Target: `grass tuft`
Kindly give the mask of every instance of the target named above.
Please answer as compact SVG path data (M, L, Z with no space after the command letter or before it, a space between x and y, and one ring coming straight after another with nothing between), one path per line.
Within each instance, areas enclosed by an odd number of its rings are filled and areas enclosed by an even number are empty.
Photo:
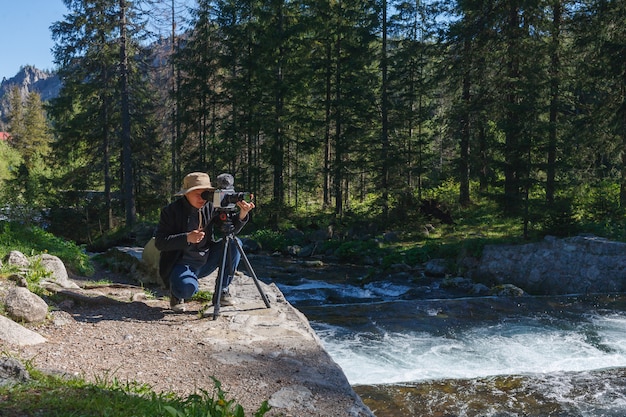
M156 394L149 385L132 382L123 383L115 379L102 378L93 383L77 378L68 379L56 376L44 374L32 368L32 364L25 364L32 378L28 383L0 386L1 415L16 416L44 416L51 417L80 416L101 417L124 416L146 417L161 416L184 417L245 417L245 412L242 406L228 396L217 379L213 378L214 386L212 392L202 390L187 397L179 397L171 393ZM270 408L266 400L254 413L254 417L263 417Z

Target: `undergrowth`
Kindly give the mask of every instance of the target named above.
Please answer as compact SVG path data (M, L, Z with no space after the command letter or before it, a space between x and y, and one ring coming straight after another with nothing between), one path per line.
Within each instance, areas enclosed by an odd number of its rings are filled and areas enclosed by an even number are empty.
M50 253L60 258L68 268L79 274L86 276L92 275L94 271L93 265L82 247L70 241L65 240L50 233L37 226L31 225L24 225L17 222L0 221L0 258L4 258L10 251L16 250L21 252L27 256L31 256L43 253Z

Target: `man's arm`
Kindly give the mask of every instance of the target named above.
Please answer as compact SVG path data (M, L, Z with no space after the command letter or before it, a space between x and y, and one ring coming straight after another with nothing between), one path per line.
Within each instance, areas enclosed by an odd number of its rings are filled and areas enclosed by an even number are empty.
M165 251L184 250L187 245L187 232L182 229L177 221L178 216L172 205L166 207L161 211L159 223L156 230L155 237L155 246L161 251Z

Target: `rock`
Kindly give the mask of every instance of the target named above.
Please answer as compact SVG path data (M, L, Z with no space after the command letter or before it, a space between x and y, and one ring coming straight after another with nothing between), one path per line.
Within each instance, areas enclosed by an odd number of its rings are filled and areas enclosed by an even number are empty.
M63 288L72 289L77 289L80 287L70 280L64 264L58 257L48 254L41 254L33 257L32 260L36 262L40 262L44 268L52 273L51 277L45 279L43 282L50 282L60 286Z
M301 230L293 228L287 229L284 233L285 238L290 241L301 242L305 240L305 234Z
M0 359L0 386L12 385L26 382L31 379L29 374L22 363L15 359L5 357Z
M324 267L324 263L320 260L309 260L311 261L306 261L302 262L302 266L310 268Z
M473 285L469 292L472 295L478 295L476 296L486 295L490 293L490 289L485 285L480 283Z
M509 283L521 288L530 294L545 295L626 292L626 243L613 241L593 236L579 236L561 239L548 236L543 241L519 245L486 245L477 267L469 272L474 281L500 284Z
M424 272L426 276L440 277L444 276L448 273L447 262L445 259L433 259L426 262L424 266Z
M13 250L8 253L5 258L5 262L9 265L27 268L30 264L28 257L19 251Z
M242 244L242 249L247 253L256 253L260 252L262 248L261 247L260 243L255 240L248 238L243 237L241 238Z
M11 274L8 278L8 280L15 282L17 286L24 287L28 287L28 283L26 277L23 276L18 274Z
M383 234L383 240L386 242L395 242L399 241L399 236L397 232L393 231L388 231Z
M389 269L393 272L408 272L412 270L411 266L405 263L397 263L390 265Z
M503 284L492 288L489 294L501 297L517 297L524 296L525 292L521 289L511 284Z
M60 327L65 326L71 324L75 322L75 320L72 315L65 311L54 311L50 313L52 320L53 325L57 327Z
M160 285L164 289L164 284L159 274L158 270L159 266L160 254L154 243L154 239L150 239L144 247L122 247L120 246L109 249L103 256L111 269L124 273L135 281L143 285L150 284Z
M306 387L299 385L294 385L282 388L271 396L268 402L271 407L287 409L296 408L300 408L310 402L312 395L311 391Z
M297 245L291 245L287 247L287 253L291 256L298 256L302 250L301 246Z
M317 243L312 243L300 248L300 249L297 254L298 257L308 257L313 256L318 245Z
M9 291L5 299L5 310L12 319L18 321L23 321L29 323L44 321L48 312L48 306L45 301L35 294L31 293L27 288L21 287L15 287Z
M462 277L447 277L441 281L441 288L453 288L467 290L471 290L474 284L470 279Z
M332 238L332 228L329 228L326 230L321 229L313 231L308 235L308 240L312 242L320 242L328 240Z
M11 345L23 346L40 344L46 342L46 339L37 333L26 328L18 324L6 317L0 315L0 340Z

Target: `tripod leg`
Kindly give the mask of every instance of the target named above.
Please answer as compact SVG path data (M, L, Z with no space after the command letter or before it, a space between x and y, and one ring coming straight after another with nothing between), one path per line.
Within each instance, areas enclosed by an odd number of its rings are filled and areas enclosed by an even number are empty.
M216 320L219 315L223 285L225 277L226 265L228 257L229 251L229 244L230 236L223 237L223 248L222 259L218 275L216 279L215 290L213 298L214 306L213 319Z
M267 296L264 292L261 287L258 279L244 251L240 243L237 239L233 239L248 271L251 275L258 291L265 304L266 308L270 308L270 302Z

